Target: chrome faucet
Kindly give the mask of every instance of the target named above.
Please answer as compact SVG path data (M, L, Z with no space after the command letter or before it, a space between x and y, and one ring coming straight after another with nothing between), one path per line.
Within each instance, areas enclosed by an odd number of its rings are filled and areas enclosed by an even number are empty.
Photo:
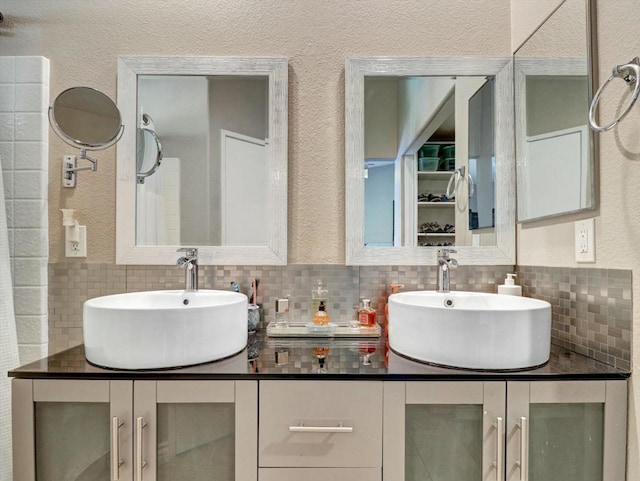
M185 290L190 291L198 291L198 248L180 248L175 252L184 253L186 254L178 258L177 263L178 266L185 268Z
M455 268L458 266L457 260L448 256L452 253L457 253L455 249L442 248L437 250L438 267L437 292L446 293L450 291L450 269Z

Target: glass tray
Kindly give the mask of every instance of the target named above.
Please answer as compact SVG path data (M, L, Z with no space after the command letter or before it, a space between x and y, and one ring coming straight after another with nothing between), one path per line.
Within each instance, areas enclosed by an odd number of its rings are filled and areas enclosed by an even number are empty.
M381 328L379 324L374 327L359 327L353 328L349 326L349 321L331 322L325 326L318 326L308 322L292 322L286 327L275 326L274 322L269 323L266 330L268 336L273 337L354 337L358 338L365 337L380 337L381 333Z

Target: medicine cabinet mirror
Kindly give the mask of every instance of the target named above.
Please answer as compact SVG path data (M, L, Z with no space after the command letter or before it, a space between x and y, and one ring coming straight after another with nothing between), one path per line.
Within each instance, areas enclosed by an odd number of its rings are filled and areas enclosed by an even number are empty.
M593 2L586 0L565 0L527 41L514 53L517 176L518 222L525 222L596 208L595 177L595 152L592 132L588 125L588 112L592 89L593 56L590 51L591 28L595 18Z
M437 248L444 246L455 248L457 260L463 264L515 264L515 172L513 130L513 91L512 60L508 58L351 58L346 60L346 133L346 250L348 265L432 265L436 263Z
M228 57L120 57L118 65L118 104L128 125L137 126L126 131L118 148L116 262L123 264L175 264L176 249L181 246L198 247L201 264L235 264L286 265L287 234L287 60L282 58Z

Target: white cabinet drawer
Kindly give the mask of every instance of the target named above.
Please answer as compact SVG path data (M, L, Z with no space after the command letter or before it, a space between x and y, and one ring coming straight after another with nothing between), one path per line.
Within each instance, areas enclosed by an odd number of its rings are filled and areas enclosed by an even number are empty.
M382 383L361 381L346 382L318 381L260 381L259 433L259 467L381 467L382 459Z
M258 480L261 481L358 481L381 481L381 468L260 468Z

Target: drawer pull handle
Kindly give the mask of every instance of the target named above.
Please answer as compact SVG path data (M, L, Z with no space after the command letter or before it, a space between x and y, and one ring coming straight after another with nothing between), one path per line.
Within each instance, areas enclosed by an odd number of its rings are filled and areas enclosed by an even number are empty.
M292 432L321 433L353 433L353 427L342 426L344 425L341 421L337 426L305 426L303 422L296 426L289 426L289 431Z

